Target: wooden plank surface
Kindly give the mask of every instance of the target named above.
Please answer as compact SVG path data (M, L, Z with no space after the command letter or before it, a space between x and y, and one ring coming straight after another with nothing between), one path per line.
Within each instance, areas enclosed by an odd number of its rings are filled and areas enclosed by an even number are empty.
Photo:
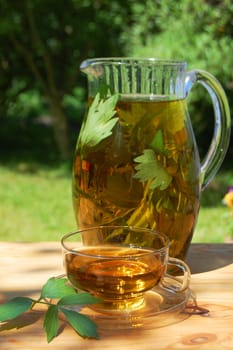
M190 349L194 350L199 349L233 349L233 244L209 245L193 244L190 249L187 259L192 271L191 289L196 293L199 306L209 309L209 315L193 315L177 323L160 328L147 327L142 329L119 331L100 331L100 340L81 339L68 325L62 323L61 334L48 345L43 329L43 320L41 312L32 312L23 316L18 320L6 326L0 326L0 350L20 349L27 350L61 349L66 350L87 349L136 350L163 349L167 350ZM26 243L14 243L0 242L0 303L18 295L37 297L40 289L49 277L58 275L64 272L62 264L61 250L58 242ZM34 323L26 327L29 321Z

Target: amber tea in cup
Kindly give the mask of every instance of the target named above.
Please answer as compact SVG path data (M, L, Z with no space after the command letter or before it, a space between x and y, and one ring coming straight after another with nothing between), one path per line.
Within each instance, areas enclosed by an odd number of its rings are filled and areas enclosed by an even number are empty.
M189 279L189 269L185 263L178 259L168 257L169 247L169 243L168 238L164 235L149 229L139 228L124 226L100 226L85 229L65 235L62 239L63 255L67 276L74 287L87 291L102 299L103 303L93 306L105 310L114 310L118 311L141 307L144 302L144 294L153 288L158 284L164 288L174 288L163 281L165 276L168 264L174 265L183 271L183 282L178 290L183 290L188 287Z

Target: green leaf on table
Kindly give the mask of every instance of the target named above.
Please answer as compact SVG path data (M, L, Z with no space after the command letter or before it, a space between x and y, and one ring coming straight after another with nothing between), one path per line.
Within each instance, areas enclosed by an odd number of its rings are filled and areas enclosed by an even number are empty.
M61 306L60 310L65 316L70 325L72 326L77 333L83 337L95 338L98 339L98 335L97 328L96 324L89 318L86 316L75 311L66 309L62 307Z
M61 306L62 305L78 305L76 304L85 305L94 304L100 302L101 300L102 299L93 296L87 292L81 292L81 293L73 295L67 295L60 299L57 305Z
M13 319L17 317L25 312L30 309L33 303L33 300L29 298L25 297L16 297L1 305L0 306L0 321L5 321Z
M116 113L115 107L117 103L119 97L118 93L113 95L107 99L101 99L99 93L97 93L89 109L87 117L82 129L80 133L80 139L81 147L85 146L92 147L96 146L98 144L103 140L112 134L112 130L116 123L117 123L118 117L112 118Z
M42 288L40 299L51 298L58 299L56 298L61 298L67 295L74 294L76 294L76 290L71 286L68 283L68 279L66 278L61 278L51 277Z
M135 162L140 163L134 168L138 171L137 172L134 176L134 178L139 179L139 181L144 182L151 180L150 189L154 189L158 187L161 189L159 190L164 190L168 187L172 180L172 178L168 173L164 167L162 165L157 159L155 154L153 150L149 149L145 149L142 155L139 156L134 159Z
M44 322L44 328L46 332L47 337L47 341L48 343L51 342L52 339L57 336L58 330L58 309L57 305L50 305L45 315Z

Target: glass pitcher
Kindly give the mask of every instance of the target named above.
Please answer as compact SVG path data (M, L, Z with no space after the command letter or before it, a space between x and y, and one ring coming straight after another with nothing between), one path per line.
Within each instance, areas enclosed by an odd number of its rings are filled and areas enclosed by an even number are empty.
M184 259L192 237L198 215L201 192L213 178L220 166L227 151L230 135L230 116L228 103L224 92L219 82L208 72L200 70L187 71L185 62L155 59L113 58L99 58L84 61L81 65L81 71L87 74L89 95L87 111L78 137L73 166L73 203L78 227L82 228L99 225L125 225L151 228L165 233L171 241L170 256ZM204 160L200 162L198 151L187 107L186 99L194 83L199 83L206 88L212 100L215 118L214 132L211 144Z

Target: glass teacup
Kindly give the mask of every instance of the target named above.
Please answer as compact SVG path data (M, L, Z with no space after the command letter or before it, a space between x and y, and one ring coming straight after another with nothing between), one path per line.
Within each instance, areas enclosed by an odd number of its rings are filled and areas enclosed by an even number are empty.
M144 307L145 293L157 286L163 289L168 290L175 294L184 291L189 287L190 275L190 271L186 263L178 259L169 257L169 240L164 234L145 228L122 226L100 226L96 227L91 227L67 234L62 238L61 242L63 250L63 256L67 277L74 287L89 292L103 301L98 304L93 305L90 307L107 312L132 310ZM179 278L172 276L167 273L167 268L171 266L177 270L182 272Z

